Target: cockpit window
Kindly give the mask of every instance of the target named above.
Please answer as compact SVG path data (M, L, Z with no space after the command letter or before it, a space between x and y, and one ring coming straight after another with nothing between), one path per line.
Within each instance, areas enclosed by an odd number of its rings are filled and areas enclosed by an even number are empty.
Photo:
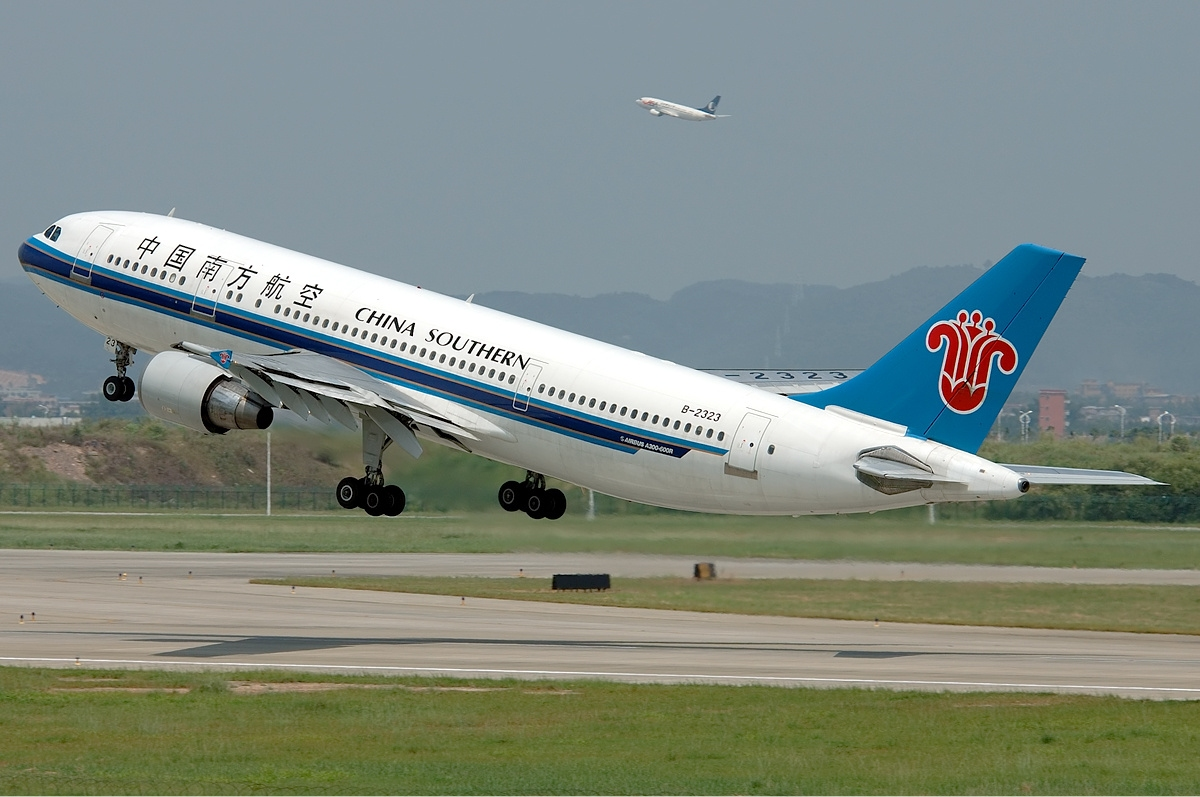
M56 225L52 225L46 229L44 233L44 237L48 239L52 239L52 235Z
M54 225L49 226L42 235L52 241L57 241L61 233L62 229L60 226Z

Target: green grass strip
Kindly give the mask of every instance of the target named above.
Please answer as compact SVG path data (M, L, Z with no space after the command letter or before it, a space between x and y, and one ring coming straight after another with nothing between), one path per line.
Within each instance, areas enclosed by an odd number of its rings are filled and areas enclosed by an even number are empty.
M88 515L56 514L0 514L0 548L40 548L114 550L393 552L620 552L695 556L697 561L734 557L760 557L835 560L1170 569L1195 566L1200 560L1200 532L1188 527L1070 523L943 521L930 525L922 515L900 512L844 517L768 518L712 516L676 513L600 517L591 522L572 515L555 522L533 521L523 515L497 511L472 514L371 519L360 512L326 513L312 516Z
M614 683L362 678L271 673L206 674L43 670L0 668L0 792L35 794L637 794L1194 794L1200 791L1200 735L1196 703L1032 694L932 693L751 687L627 685Z
M616 578L609 592L553 591L549 579L453 577L298 577L294 579L254 580L262 584L372 590L626 607L890 622L1161 633L1200 634L1200 589L1184 586L1090 585L964 582L770 579L697 581L680 578Z

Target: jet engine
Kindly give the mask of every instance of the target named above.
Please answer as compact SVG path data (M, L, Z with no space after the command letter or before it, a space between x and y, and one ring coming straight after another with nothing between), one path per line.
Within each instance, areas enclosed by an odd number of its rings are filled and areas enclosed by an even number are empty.
M193 358L182 352L170 350L157 354L147 365L141 377L138 392L143 409L154 417L205 433L222 434L231 429L267 429L273 420L273 408L267 401L217 366Z

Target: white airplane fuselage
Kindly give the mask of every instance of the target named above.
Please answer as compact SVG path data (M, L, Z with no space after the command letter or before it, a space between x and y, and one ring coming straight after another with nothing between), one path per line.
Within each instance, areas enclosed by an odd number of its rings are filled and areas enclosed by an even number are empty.
M690 121L706 121L720 118L715 114L699 109L651 97L642 97L635 102L652 114L658 116L669 116Z
M632 501L678 509L737 514L819 514L869 511L943 501L968 501L1018 497L1026 486L1015 472L965 451L907 435L902 427L833 408L821 409L656 358L194 222L133 212L91 212L64 217L56 242L34 235L21 248L22 265L39 288L63 309L101 334L136 347L140 356L165 351L183 342L258 355L301 348L347 363L400 390L418 393L428 406L453 414L456 406L484 416L505 434L483 435L468 444L472 453ZM864 450L895 445L953 481L892 496L872 489L857 478L854 464ZM445 438L425 432L422 438L446 445Z

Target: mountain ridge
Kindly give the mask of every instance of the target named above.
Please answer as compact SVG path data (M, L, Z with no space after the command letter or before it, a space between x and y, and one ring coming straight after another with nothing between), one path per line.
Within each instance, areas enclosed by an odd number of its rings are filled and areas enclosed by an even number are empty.
M847 288L783 283L764 284L731 279L700 282L682 288L664 301L630 291L588 297L503 291L480 293L476 303L697 368L864 368L872 363L983 272L979 267L962 266L918 267L885 279ZM1075 389L1082 380L1147 383L1174 394L1200 394L1200 360L1189 342L1200 338L1200 286L1170 274L1079 276L1023 375L1018 389L1049 387ZM47 378L46 391L64 396L95 390L111 369L103 338L51 305L34 285L19 276L0 282L0 315L9 333L0 339L0 369L38 373Z

